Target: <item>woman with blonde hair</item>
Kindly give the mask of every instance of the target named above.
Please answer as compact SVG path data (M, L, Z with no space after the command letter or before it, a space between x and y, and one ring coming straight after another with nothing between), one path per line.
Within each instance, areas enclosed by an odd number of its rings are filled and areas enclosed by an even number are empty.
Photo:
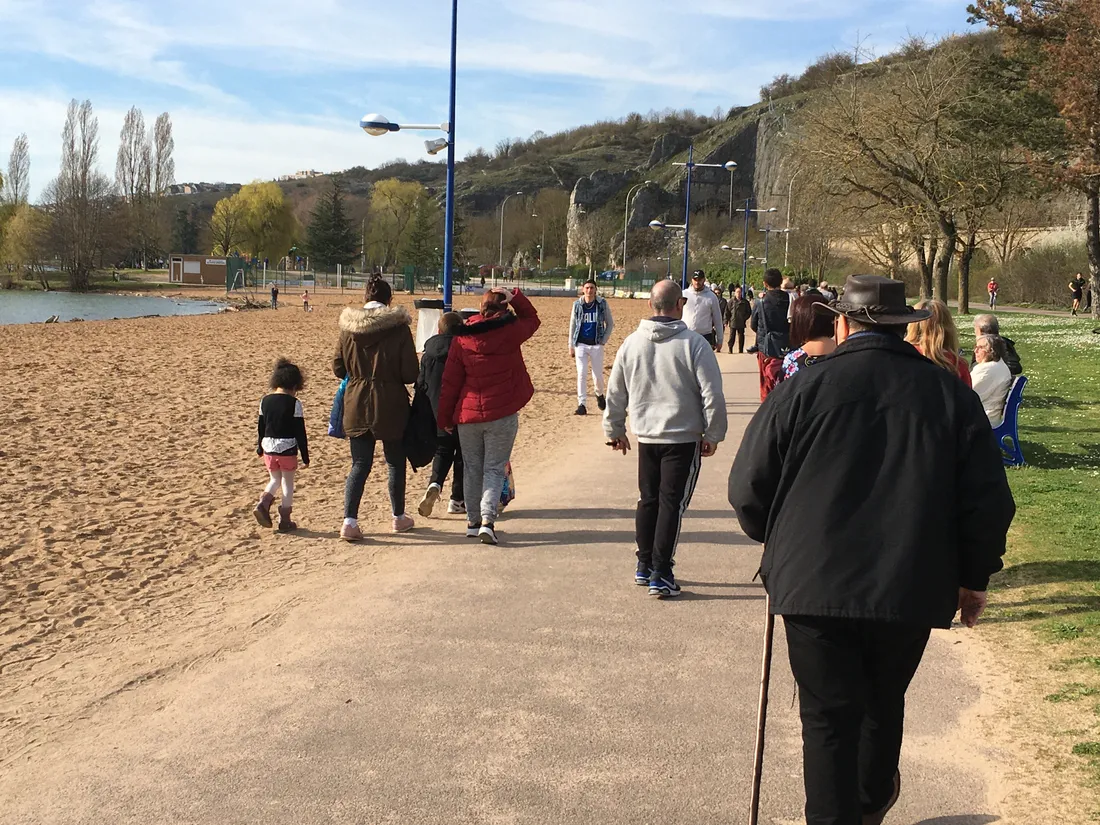
M967 361L959 356L959 334L950 311L944 301L934 300L921 300L915 307L932 312L929 318L909 325L906 340L927 358L940 367L959 376L967 386L973 386Z

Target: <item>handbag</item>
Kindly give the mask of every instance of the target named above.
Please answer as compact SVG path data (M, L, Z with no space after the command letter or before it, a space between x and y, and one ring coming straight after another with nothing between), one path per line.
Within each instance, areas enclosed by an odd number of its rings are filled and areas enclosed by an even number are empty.
M516 493L515 482L511 464L509 460L505 467L505 478L500 499L500 509L502 510L515 499Z
M345 439L346 435L343 427L344 397L348 382L348 378L346 375L342 380L335 394L330 414L328 426L328 435L335 438Z

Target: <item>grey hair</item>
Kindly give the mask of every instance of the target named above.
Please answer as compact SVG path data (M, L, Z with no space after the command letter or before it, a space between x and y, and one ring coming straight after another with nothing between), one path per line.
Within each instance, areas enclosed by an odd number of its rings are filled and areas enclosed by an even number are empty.
M997 335L989 334L979 336L976 340L976 345L983 341L988 343L994 361L1003 361L1006 354L1007 348L1003 338Z
M982 314L975 317L975 326L981 335L999 335L999 322L996 316L991 314Z

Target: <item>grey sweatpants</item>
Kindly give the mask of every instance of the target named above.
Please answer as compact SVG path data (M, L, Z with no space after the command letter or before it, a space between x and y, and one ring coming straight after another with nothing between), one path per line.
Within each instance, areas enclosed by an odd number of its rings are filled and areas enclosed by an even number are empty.
M464 489L469 523L474 523L477 517L475 508L480 501L480 516L483 522L495 523L499 502L505 479L505 467L509 460L518 430L518 413L492 422L457 425L464 464Z

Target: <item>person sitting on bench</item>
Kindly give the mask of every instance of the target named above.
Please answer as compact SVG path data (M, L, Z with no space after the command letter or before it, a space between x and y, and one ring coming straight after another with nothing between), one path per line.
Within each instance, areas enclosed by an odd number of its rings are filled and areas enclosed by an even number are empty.
M1006 346L1003 339L995 335L983 335L976 340L975 355L976 363L971 373L974 390L978 395L992 427L998 427L1003 421L1005 403L1013 382L1013 377L1005 361Z

